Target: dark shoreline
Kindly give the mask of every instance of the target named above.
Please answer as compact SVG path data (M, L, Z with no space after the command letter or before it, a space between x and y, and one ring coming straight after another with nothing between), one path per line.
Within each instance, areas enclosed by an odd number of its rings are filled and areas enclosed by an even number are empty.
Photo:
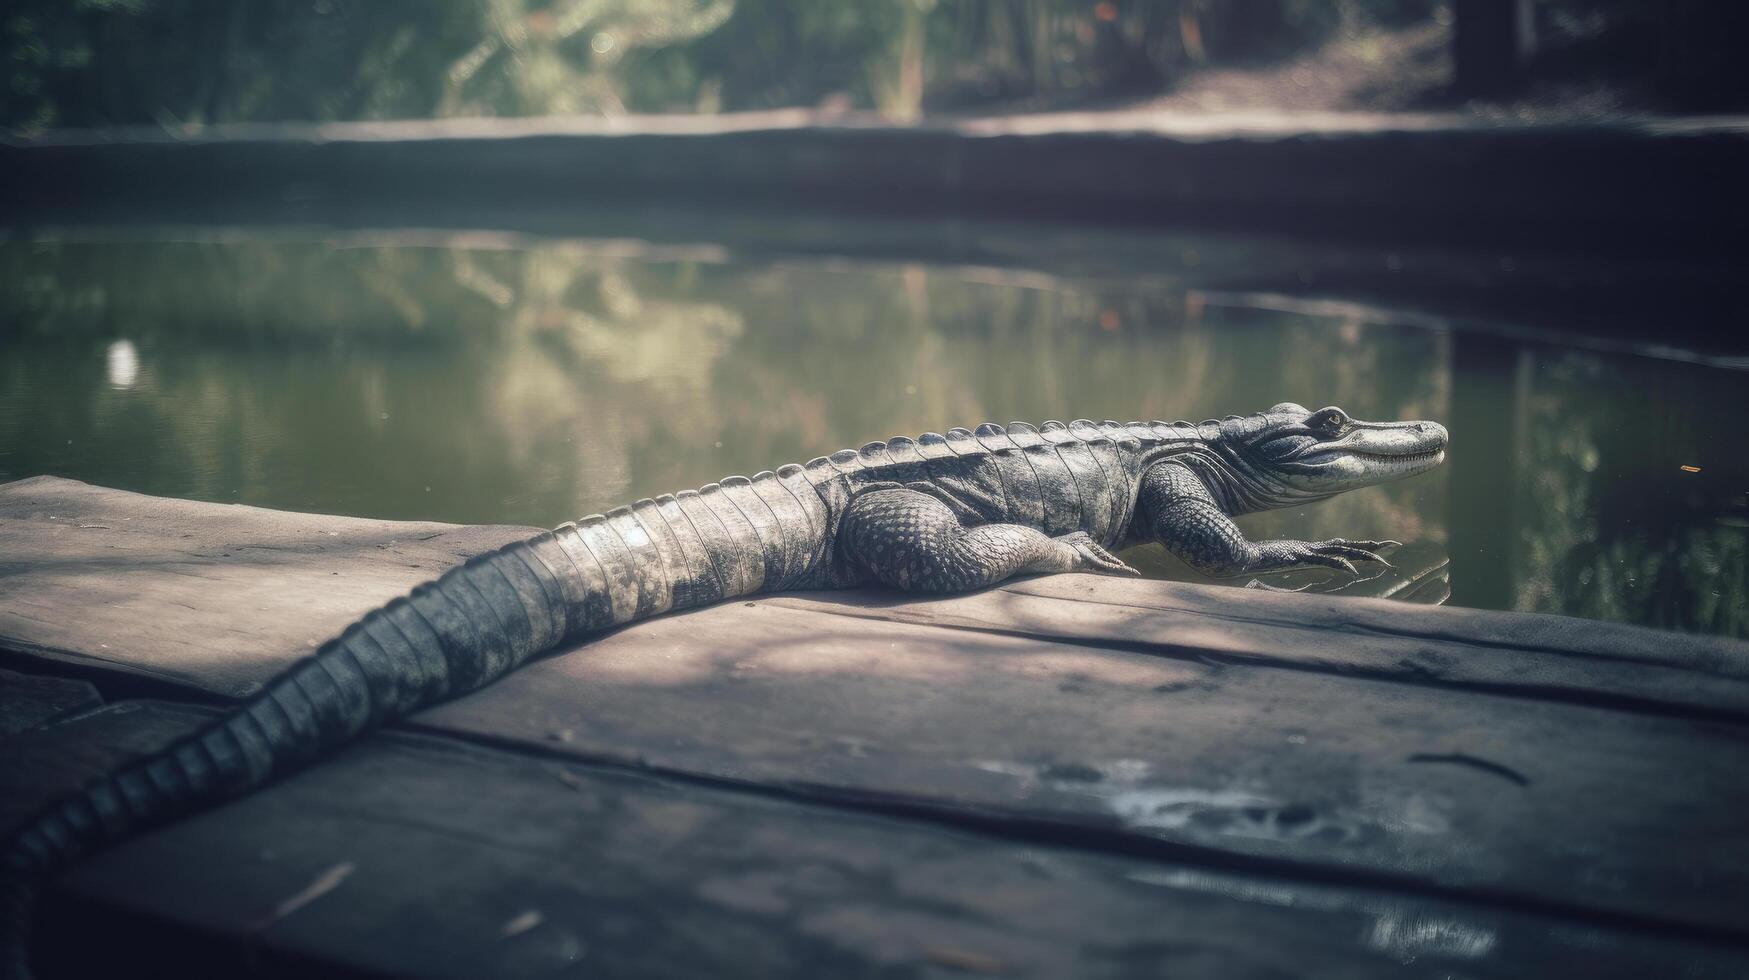
M1693 255L1745 252L1744 217L1749 215L1749 124L1730 118L1550 125L1485 123L1461 116L1369 115L1188 117L1088 114L949 121L910 127L784 112L722 117L643 117L619 121L509 120L220 126L180 133L148 128L57 132L0 142L0 199L18 222L74 206L242 204L291 216L313 204L332 210L466 200L474 204L736 206L889 216L1064 220L1120 226L1182 226L1312 234L1329 239L1492 248L1533 246Z

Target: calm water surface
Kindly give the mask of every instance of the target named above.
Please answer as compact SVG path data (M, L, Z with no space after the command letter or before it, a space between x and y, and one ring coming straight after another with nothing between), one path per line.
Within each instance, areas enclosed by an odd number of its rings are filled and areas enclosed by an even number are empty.
M50 473L152 494L362 516L547 526L626 502L893 436L1008 419L1194 419L1259 410L1281 400L1340 405L1361 418L1435 418L1454 431L1450 464L1433 474L1301 509L1244 518L1254 536L1401 538L1407 568L1437 571L1456 604L1560 613L1739 636L1749 634L1745 599L1749 477L1740 430L1749 400L1743 372L1443 327L1438 320L1311 306L1296 312L1154 283L1079 279L932 266L651 252L614 243L554 243L512 248L271 240L244 235L204 241L0 241L0 481ZM1152 548L1129 557L1155 576L1197 578ZM1304 579L1323 589L1348 587L1319 573Z

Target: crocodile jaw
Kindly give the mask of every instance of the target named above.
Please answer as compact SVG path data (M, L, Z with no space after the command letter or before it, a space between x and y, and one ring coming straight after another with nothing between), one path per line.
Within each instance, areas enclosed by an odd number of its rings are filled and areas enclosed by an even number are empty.
M1273 463L1282 481L1302 491L1327 494L1394 481L1423 473L1443 463L1450 433L1440 424L1429 421L1380 423L1355 421L1338 438L1317 442L1295 453L1292 458Z

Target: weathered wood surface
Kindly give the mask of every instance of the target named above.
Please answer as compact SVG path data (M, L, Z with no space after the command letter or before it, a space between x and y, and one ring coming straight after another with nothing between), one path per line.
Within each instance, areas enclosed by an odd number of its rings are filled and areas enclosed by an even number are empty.
M229 698L246 696L260 683L350 623L360 613L387 601L463 559L533 533L527 528L365 520L175 500L111 490L60 478L40 477L0 485L0 647L80 666L130 674Z
M1605 705L1685 717L1717 717L1749 722L1749 648L1739 642L1555 616L1430 607L1414 604L1302 594L1281 595L1245 590L1086 576L1054 576L1008 583L998 589L945 602L914 603L879 594L831 594L773 597L775 604L886 620L1055 639L1080 645L1105 645L1163 656L1306 670Z
M944 809L1024 814L1130 842L1152 841L1427 888L1491 895L1583 913L1625 914L1749 936L1749 779L1749 729L1526 697L1486 695L1403 677L1385 682L1311 670L1276 670L893 622L873 622L795 608L785 598L636 624L607 640L527 667L483 692L415 716L420 728L748 782L796 785L848 799L872 797Z
M877 877L966 874L1005 904L1016 888L1001 850L924 861L917 842L936 834L1052 855L1079 868L1074 887L1025 900L1095 910L1086 922L1065 911L1061 930L1021 916L989 928L1022 955L966 950L1015 974L1173 972L1211 976L1268 974L1278 950L1243 950L1333 929L1330 961L1288 959L1286 972L1367 973L1380 909L1411 909L1382 929L1439 948L1398 956L1470 975L1534 975L1550 961L1596 973L1749 974L1749 645L1564 619L1062 575L929 603L869 592L764 597L638 624L524 668L483 692L418 715L397 735L351 753L254 799L125 847L62 883L64 914L145 932L154 915L226 942L358 969L425 970L392 936L441 931L453 973L487 962L478 938L503 895L543 894L584 920L621 901L658 920L673 891L672 929L752 931L771 971L833 963L798 914L809 858L767 848L746 873L791 895L786 916L758 927L695 914L694 896L727 855L665 837L650 855L597 854L599 824L564 821L579 864L516 850L529 835L553 834L541 771L560 789L635 769L729 823L802 821L826 846L890 855ZM44 479L0 487L0 648L20 651L11 666L147 668L193 691L239 696L355 616L463 556L524 532L340 519L169 501ZM0 817L11 822L75 774L161 737L169 708L121 705L6 742ZM867 936L913 936L899 960L866 948L842 972L951 970L919 953L921 936L962 915L937 895L909 892L859 921ZM350 860L355 908L251 931L238 924ZM1194 929L1182 895L1202 890L1277 925ZM1090 945L1200 944L1205 959L1100 958ZM296 874L279 877L244 858L280 833L302 851ZM591 861L633 869L653 861L636 893L584 878ZM225 873L212 885L164 870L209 846ZM616 970L639 970L628 945L566 929ZM1438 924L1484 922L1482 954L1451 954L1471 933ZM1157 909L1112 878L1169 885ZM883 829L878 843L830 823L853 816ZM437 777L432 745L458 759L452 785ZM382 853L381 878L364 878L359 856ZM382 784L368 816L355 803L372 779ZM710 944L686 947L722 973ZM267 595L284 577L296 599ZM1143 878L1099 862L1135 862ZM304 840L316 812L329 829Z
M71 663L146 676L210 694L238 698L367 611L465 558L537 532L533 528L367 520L150 497L50 476L0 485L0 647ZM1478 686L1527 687L1672 705L1674 710L1749 718L1749 658L1742 643L1568 618L1470 610L1084 576L1018 581L979 595L921 603L882 593L838 593L783 600L859 615L1079 641L1127 643L1339 670L1399 674ZM1017 595L1070 601L1027 604ZM116 654L116 638L126 638L127 653ZM1347 634L1332 643L1328 630Z
M0 737L13 735L39 727L78 711L99 706L103 702L94 687L83 681L27 674L0 669Z
M1080 848L634 773L396 733L370 738L330 762L229 807L205 814L97 858L63 879L43 911L41 942L46 973L73 976L136 973L144 963L165 975L490 976L952 977L1542 977L1554 971L1593 977L1736 977L1749 962L1742 950L1479 904ZM104 763L146 749L200 722L211 709L133 701L26 738L20 745L38 770L19 782L69 787Z

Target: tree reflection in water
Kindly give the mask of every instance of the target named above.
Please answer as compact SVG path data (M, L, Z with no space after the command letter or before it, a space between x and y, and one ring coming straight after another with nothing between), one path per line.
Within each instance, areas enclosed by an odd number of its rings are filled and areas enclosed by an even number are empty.
M1439 418L1454 430L1453 466L1412 482L1346 494L1314 507L1243 518L1253 536L1397 538L1417 543L1416 560L1436 563L1449 551L1455 600L1745 636L1745 464L1728 422L1749 405L1734 372L1670 361L1507 343L1504 369L1483 379L1494 417L1467 426L1453 384L1467 381L1467 333L1215 303L1182 286L888 263L732 259L711 246L664 251L633 242L535 242L474 236L450 244L347 247L246 235L206 242L5 242L0 250L0 479L51 473L157 494L379 517L548 525L628 501L895 435L1018 418L1189 418L1252 411L1282 400L1341 405L1362 418ZM1151 575L1196 577L1158 555L1146 561ZM1476 554L1486 533L1511 546Z
M1744 403L1740 379L1710 371L1649 370L1647 363L1580 352L1544 350L1527 355L1523 369L1531 375L1519 409L1526 441L1518 462L1525 475L1516 490L1522 543L1515 608L1650 624L1669 628L1738 636L1749 635L1743 592L1749 573L1744 487L1748 486L1738 422Z

